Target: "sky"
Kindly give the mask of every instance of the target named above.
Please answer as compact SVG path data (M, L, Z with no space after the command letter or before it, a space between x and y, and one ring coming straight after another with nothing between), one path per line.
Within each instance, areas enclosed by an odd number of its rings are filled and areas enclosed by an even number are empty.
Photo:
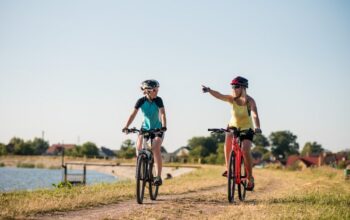
M126 135L121 132L138 98L142 97L139 84L146 79L157 79L160 83L159 95L163 100L167 116L168 127L163 144L170 153L187 144L193 136L208 136L207 128L225 127L230 119L230 105L201 92L201 85L206 85L224 94L231 94L230 80L239 75L249 79L248 94L254 98L257 104L263 134L268 137L271 132L289 130L296 136L301 150L306 142L315 141L324 148L334 152L350 148L348 133L350 129L350 102L348 96L350 92L350 2L345 0L241 1L169 0L149 1L64 0L60 1L28 0L0 0L0 142L7 144L13 136L28 140L42 136L50 143L82 144L88 141L114 149L119 149L122 142L129 138L136 141L136 135ZM131 127L140 127L143 115L139 112Z

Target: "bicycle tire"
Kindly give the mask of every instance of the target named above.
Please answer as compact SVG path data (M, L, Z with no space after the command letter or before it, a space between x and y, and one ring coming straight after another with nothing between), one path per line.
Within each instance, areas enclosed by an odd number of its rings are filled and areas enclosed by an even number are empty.
M241 180L241 182L242 183L238 184L238 194L240 201L244 201L246 196L246 192L247 180L247 174L243 156L241 158L240 174Z
M228 179L228 201L231 203L235 202L234 201L235 183L235 156L233 150L230 155L229 168L227 177Z
M143 157L143 155L139 155L137 160L136 177L136 195L137 201L139 204L143 204L145 186L146 184L146 168L147 162Z
M151 200L156 200L158 193L159 187L158 185L154 185L154 181L153 183L154 178L153 173L154 173L154 169L155 167L153 162L149 164L149 192Z

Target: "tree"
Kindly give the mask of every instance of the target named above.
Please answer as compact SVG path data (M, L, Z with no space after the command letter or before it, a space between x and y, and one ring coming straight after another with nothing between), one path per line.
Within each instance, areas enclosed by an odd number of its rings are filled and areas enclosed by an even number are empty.
M218 144L217 153L216 151L217 155L216 162L218 164L224 164L225 162L225 154L224 156L225 143L223 142Z
M98 149L96 145L94 143L90 142L87 142L83 144L81 149L82 155L86 155L88 157L98 156Z
M254 134L253 142L255 146L258 146L264 148L268 147L270 144L267 138L262 134L256 134L255 136Z
M210 137L216 142L219 143L225 142L225 133L211 133Z
M0 156L5 155L7 155L7 152L6 145L5 145L1 143L0 144Z
M17 148L19 150L24 143L25 142L21 139L16 137L13 137L6 146L7 152L10 154L15 154L16 152L15 153L15 148Z
M34 151L32 147L32 145L31 141L24 142L24 140L16 137L15 137L13 138L12 138L7 146L8 153L9 152L11 152L17 155L32 155Z
M40 138L35 138L31 144L32 146L34 156L35 155L40 155L44 153L45 153L49 146L48 142L47 142L44 140Z
M218 141L212 137L193 137L188 141L188 145L190 148L190 155L195 155L202 157L205 157L210 155L210 153L214 153L215 154L217 149L217 145ZM196 151L194 152L191 154L191 151Z
M272 132L269 137L272 147L272 154L277 158L284 160L290 155L297 154L299 154L298 150L300 145L296 142L297 136L293 134L289 131L278 131L276 132Z
M75 147L70 149L64 150L64 154L67 156L78 157L83 157L82 148L82 146L80 146L76 145Z
M202 158L209 155L207 149L201 145L197 145L197 146L191 148L190 152L190 156L197 159Z
M255 136L254 134L253 142L255 146L252 150L252 157L255 159L261 159L265 153L266 154L269 151L266 149L270 144L267 138L262 134L256 134Z
M120 158L130 159L134 157L136 157L136 148L135 143L130 139L128 139L123 142L119 151L118 152L117 156Z
M305 144L301 153L302 156L313 155L318 155L323 152L324 152L324 150L321 145L316 142L310 143L312 142L309 142L305 143Z

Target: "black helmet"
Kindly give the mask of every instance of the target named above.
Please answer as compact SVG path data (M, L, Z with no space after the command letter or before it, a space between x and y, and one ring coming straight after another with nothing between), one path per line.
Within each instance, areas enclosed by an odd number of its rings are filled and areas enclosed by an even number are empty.
M152 80L146 80L141 83L141 90L149 89L153 89L159 87L159 82L156 80L150 79Z
M246 88L248 88L248 80L246 78L239 76L235 78L231 81L231 85L238 85L242 86Z

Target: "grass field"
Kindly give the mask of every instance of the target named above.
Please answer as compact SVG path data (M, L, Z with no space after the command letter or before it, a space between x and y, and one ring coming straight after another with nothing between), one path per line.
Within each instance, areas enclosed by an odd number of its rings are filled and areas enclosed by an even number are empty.
M228 203L226 193L226 179L219 176L224 167L218 166L202 166L201 168L182 176L165 181L160 190L160 195L165 197L151 206L142 206L142 209L138 208L126 210L128 218L134 219L145 218L162 219L166 218L223 219L240 218L245 219L350 219L350 182L344 180L342 171L326 167L311 169L304 171L293 171L262 169L255 169L256 188L254 192L248 194L245 202ZM0 218L21 218L59 211L63 212L94 207L102 207L107 204L117 204L135 199L135 181L125 181L120 183L108 184L102 184L69 188L63 188L51 190L39 190L31 192L0 193ZM105 218L103 215L96 218Z

